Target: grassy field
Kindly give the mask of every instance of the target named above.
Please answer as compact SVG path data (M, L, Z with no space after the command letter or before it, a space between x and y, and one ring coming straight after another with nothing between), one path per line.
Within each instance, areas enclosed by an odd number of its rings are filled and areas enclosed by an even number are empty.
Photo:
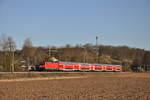
M40 74L39 76L30 75L30 77L16 78L10 81L8 78L8 76L3 79L1 76L0 85L0 100L150 100L150 73L80 73L82 74L77 73L72 74L68 73L70 74L63 74L65 75L59 74L48 74L42 76L42 78ZM10 76L13 77L15 76Z

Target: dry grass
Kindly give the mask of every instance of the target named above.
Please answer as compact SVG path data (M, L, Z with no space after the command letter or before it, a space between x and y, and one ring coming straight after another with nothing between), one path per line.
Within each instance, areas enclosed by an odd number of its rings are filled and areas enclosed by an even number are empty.
M150 73L119 73L115 74L111 73L113 74L100 74L86 75L87 78L68 78L70 77L59 79L55 79L51 80L51 79L43 80L39 80L33 81L35 80L25 81L14 81L8 82L6 81L0 82L0 100L150 100ZM70 76L73 77L78 77L76 76Z

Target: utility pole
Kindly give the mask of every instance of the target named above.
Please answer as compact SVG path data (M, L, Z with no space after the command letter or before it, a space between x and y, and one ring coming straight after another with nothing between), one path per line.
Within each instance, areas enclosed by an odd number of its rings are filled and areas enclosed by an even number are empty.
M14 71L14 61L15 61L14 57L15 51L13 49L12 54L12 64L11 73L15 72Z
M98 43L98 36L96 36L96 62L99 63L99 56Z
M86 47L82 47L84 48L84 63L86 63L87 52Z
M51 50L49 45L49 59L51 56Z
M12 42L13 41L9 41L10 54L10 59L11 57L10 64L10 70L13 75L14 69L14 54L15 50L13 45Z

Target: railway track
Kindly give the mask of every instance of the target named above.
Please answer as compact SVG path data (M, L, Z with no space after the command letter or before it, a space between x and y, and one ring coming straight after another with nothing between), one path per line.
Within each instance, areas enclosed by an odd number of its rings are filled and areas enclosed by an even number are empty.
M0 72L0 74L52 74L50 73L59 74L64 74L62 73L67 74L67 73L70 74L74 74L72 73L76 74L80 73L78 74L85 73L117 73L115 72L42 72L44 71L40 72L34 72L30 71L32 72L12 72L14 73L10 72ZM123 72L118 72L121 73Z

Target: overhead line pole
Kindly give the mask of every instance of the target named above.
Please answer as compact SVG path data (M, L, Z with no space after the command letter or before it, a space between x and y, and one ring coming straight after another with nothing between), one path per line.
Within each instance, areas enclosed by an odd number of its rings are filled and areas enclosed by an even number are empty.
M99 58L98 55L99 57L98 45L98 36L96 36L96 62L99 63Z
M49 46L49 58L51 55L51 51Z

